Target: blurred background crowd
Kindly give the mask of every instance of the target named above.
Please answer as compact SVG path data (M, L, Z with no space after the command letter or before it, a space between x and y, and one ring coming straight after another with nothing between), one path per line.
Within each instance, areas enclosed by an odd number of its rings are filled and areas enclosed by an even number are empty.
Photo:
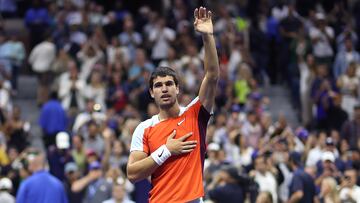
M148 79L152 71L158 66L169 66L176 70L181 77L179 103L185 106L197 95L200 82L203 76L203 50L201 37L193 29L193 9L199 6L205 6L213 11L214 32L221 70L214 113L207 130L207 153L204 168L205 201L225 203L238 202L278 203L285 202L315 202L336 203L343 202L360 203L360 54L360 0L218 0L213 1L169 0L144 1L138 0L125 1L49 0L0 0L0 155L0 202L17 200L24 203L25 188L32 184L41 191L41 178L38 171L47 170L58 179L48 184L58 183L66 196L50 201L95 203L102 202L147 202L148 192L151 187L148 180L132 184L126 179L126 165L132 133L141 121L157 114L158 110L148 92ZM37 78L35 111L39 113L36 124L41 129L42 147L34 147L31 143L33 125L21 115L22 107L15 104L23 87L18 86L20 75L29 75ZM290 101L298 122L291 123L282 112L272 112L269 108L272 101L267 95L266 88L275 85L286 87L290 97L281 99ZM13 33L6 29L6 22L20 18L27 33Z

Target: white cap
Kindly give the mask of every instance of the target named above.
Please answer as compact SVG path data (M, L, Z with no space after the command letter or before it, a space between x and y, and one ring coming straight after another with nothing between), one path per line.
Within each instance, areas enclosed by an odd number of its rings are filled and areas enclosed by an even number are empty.
M322 13L318 12L318 14L317 12L315 16L317 20L325 20L325 15Z
M335 161L335 157L333 153L328 151L324 152L323 151L321 158L322 161L328 161L326 160L333 162Z
M219 144L215 143L210 143L207 148L209 151L219 151L220 149L220 148Z
M4 189L11 190L12 188L12 183L10 179L5 177L6 178L1 178L0 181L0 190Z
M59 132L56 136L56 147L59 149L68 149L70 146L70 137L68 133L66 132Z

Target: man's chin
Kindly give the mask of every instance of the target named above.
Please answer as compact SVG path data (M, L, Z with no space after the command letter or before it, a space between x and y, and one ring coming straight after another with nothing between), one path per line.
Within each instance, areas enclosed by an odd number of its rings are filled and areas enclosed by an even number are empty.
M173 102L169 103L164 103L159 105L159 108L162 109L166 110L172 108L173 107L175 103Z

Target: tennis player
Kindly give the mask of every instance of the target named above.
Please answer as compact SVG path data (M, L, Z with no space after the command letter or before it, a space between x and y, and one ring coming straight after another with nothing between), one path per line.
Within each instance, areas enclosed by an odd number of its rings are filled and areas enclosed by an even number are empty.
M178 102L177 97L179 93L179 80L175 71L168 67L158 67L151 75L149 83L150 94L159 108L159 113L151 118L140 123L135 130L132 138L129 159L127 167L127 173L130 181L135 182L151 176L152 187L149 197L149 202L160 203L182 203L187 202L196 203L201 202L204 195L203 180L203 167L206 149L205 140L207 125L214 102L219 72L218 58L213 35L212 13L203 7L195 9L194 14L195 19L194 24L195 30L202 34L205 51L204 64L205 74L201 84L198 96L189 104L185 107L181 107Z

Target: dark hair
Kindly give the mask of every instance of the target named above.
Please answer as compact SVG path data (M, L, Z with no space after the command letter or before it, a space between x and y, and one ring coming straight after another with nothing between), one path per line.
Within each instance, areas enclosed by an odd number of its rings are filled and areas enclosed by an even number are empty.
M152 89L153 89L153 84L154 84L153 80L157 77L159 76L161 77L172 76L176 86L178 86L178 76L176 72L172 69L168 67L157 67L152 73L149 80L149 88Z
M50 98L54 100L58 100L58 93L54 90L50 92Z

